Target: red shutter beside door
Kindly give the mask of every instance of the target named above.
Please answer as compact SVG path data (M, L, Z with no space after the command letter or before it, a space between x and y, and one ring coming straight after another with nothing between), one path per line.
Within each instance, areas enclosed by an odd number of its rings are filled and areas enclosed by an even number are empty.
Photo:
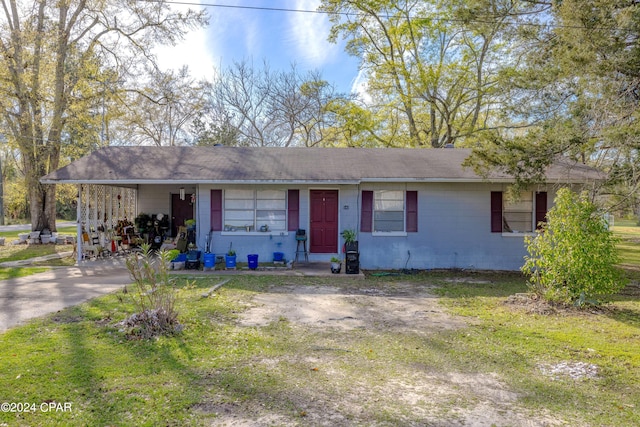
M373 212L373 191L362 191L362 200L361 217L360 232L372 232Z
M296 190L292 189L288 191L288 231L297 231L299 228L299 190L295 189Z

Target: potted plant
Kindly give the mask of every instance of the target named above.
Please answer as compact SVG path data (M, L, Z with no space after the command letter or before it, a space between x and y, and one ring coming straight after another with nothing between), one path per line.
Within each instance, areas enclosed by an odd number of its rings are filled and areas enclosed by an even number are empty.
M234 250L230 247L228 251L225 256L225 267L228 269L235 269L236 267L236 251Z
M196 225L196 220L194 219L188 219L184 221L185 225L188 228L186 229L191 229L191 230L195 229Z
M188 246L188 259L191 260L197 260L199 257L199 251L197 250L197 246L193 243L189 243Z
M348 252L358 252L358 243L356 239L357 237L356 231L353 229L346 229L341 232L341 236L343 237L345 243L344 244L343 252L347 253Z
M332 257L330 261L331 263L331 272L335 274L336 274L340 273L341 269L341 260L337 257Z

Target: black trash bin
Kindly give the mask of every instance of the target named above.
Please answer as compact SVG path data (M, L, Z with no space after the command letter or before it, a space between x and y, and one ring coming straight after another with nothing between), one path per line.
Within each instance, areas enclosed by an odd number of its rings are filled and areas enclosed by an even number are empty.
M359 274L359 252L353 251L347 251L345 255L345 274Z

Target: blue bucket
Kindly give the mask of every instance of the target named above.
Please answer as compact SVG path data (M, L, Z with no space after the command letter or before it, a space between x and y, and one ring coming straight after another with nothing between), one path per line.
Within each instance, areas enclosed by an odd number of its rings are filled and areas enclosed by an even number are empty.
M284 255L284 253L282 252L274 252L273 254L273 258L274 262L279 262L283 261Z
M176 258L171 261L173 262L186 262L187 260L187 254L185 253L179 253Z
M203 257L204 261L204 267L207 268L213 268L215 265L215 254L211 253L205 253Z
M258 254L249 254L248 257L248 268L253 270L257 269L258 265Z
M231 255L233 256L227 255L225 255L225 267L229 269L235 269L236 267L236 255Z

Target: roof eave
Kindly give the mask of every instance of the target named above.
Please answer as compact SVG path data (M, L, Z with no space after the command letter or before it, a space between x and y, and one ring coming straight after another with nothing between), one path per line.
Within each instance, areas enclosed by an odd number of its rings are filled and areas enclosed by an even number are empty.
M382 182L393 183L411 182L422 183L512 183L516 180L506 177L486 178L373 178L369 177L356 180L350 179L341 180L337 179L329 180L288 180L284 179L260 180L209 180L205 179L187 180L182 179L176 180L160 180L156 179L132 180L84 180L74 179L70 180L40 179L41 184L87 184L117 186L152 185L191 185L196 184L209 185L213 184L234 185L284 184L291 185L356 185L362 183L378 183ZM599 181L598 179L572 178L566 179L555 177L557 178L547 178L546 183L552 182L560 184L582 184Z

